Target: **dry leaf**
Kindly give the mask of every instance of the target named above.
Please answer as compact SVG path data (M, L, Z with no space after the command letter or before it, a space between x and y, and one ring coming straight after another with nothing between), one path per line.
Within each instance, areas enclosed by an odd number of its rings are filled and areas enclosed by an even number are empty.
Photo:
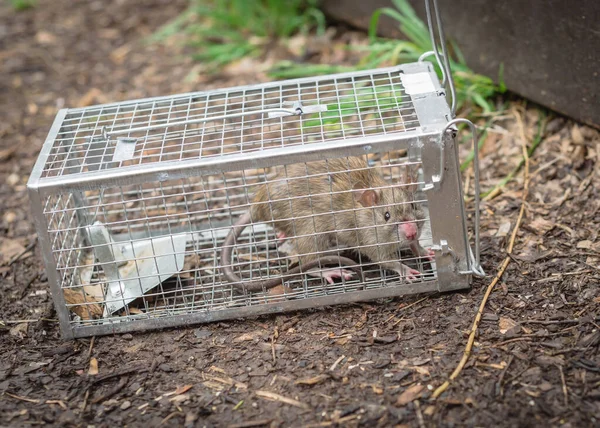
M545 219L541 217L537 217L533 220L529 224L530 229L534 231L538 235L543 235L551 230L555 227L555 223L551 221Z
M124 349L125 352L128 353L135 353L139 351L142 348L143 344L144 343L140 343L133 345Z
M518 323L511 319L506 317L500 317L499 322L499 330L501 334L504 334L509 330L514 327L518 325Z
M27 335L28 325L28 323L20 323L18 324L17 324L9 330L9 334L17 337L22 338Z
M14 257L22 253L26 249L16 240L4 238L0 238L0 261L8 262Z
M93 356L90 360L90 364L88 372L88 375L93 376L97 375L99 371L98 368L98 362L96 358L94 357Z
M281 296L285 294L286 293L290 293L293 291L289 286L279 285L268 290L267 295L272 297L277 296Z
M584 142L584 138L578 125L575 124L571 130L571 137L574 144L578 145L582 145Z
M378 395L382 395L384 391L382 388L375 385L371 385L371 387L374 393Z
M259 331L254 331L256 332L251 332L242 334L242 335L235 338L233 340L234 343L246 341L251 341L261 336L261 332Z
M502 223L497 231L495 236L500 237L504 237L508 235L510 231L511 227L511 224L509 220L508 222Z
M403 406L411 402L420 397L420 392L424 389L424 385L417 384L410 387L401 394L398 398L396 404L400 406Z
M435 406L431 405L430 406L426 406L428 407L423 411L424 414L428 416L432 416L435 412Z
M320 383L329 378L329 376L325 374L321 374L311 378L297 380L295 383L297 385L314 385Z
M48 32L44 31L39 31L38 33L37 31L35 38L38 43L43 44L54 44L56 41L56 37L52 34Z
M176 395L183 394L188 391L194 386L192 385L185 385L181 387L178 387L175 392Z
M87 294L81 289L64 289L63 293L65 301L68 305L75 305L69 307L69 309L84 320L95 319L101 318L103 314L102 306L99 304L97 299Z
M427 367L419 366L415 366L411 368L416 371L418 373L425 376L430 376L430 373Z
M577 249L592 249L593 245L593 242L590 240L584 240L577 243Z
M78 107L86 107L91 105L95 103L98 104L104 102L105 98L101 90L95 88L91 88L86 94L81 97L78 103Z

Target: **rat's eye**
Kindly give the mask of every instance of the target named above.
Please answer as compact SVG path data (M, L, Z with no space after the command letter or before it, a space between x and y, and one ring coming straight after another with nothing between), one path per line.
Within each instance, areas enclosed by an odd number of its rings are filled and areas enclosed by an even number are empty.
M391 217L391 216L389 212L385 212L384 216L386 223Z

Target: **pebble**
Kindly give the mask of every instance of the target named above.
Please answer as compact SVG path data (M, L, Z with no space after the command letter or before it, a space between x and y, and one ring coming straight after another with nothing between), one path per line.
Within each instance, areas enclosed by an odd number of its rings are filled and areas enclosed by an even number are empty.
M122 335L122 339L125 340L129 341L133 339L133 336L131 334L127 333Z
M212 334L212 332L208 330L198 329L194 331L194 334L196 338L203 339L210 337Z
M20 178L18 174L14 173L11 173L6 179L6 183L11 186L14 186L20 182Z
M4 217L4 221L7 223L13 223L17 220L17 216L15 212L13 211L9 211L5 213Z
M121 410L126 410L131 407L132 403L129 401L124 401L120 407Z

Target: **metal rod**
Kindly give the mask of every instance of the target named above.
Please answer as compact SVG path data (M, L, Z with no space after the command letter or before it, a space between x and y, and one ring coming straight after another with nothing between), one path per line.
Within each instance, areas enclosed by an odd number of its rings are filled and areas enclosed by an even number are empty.
M264 114L280 112L281 113L287 113L291 115L302 115L302 110L298 109L274 108L272 109L266 109L236 113L232 113L223 115L175 122L126 129L111 131L104 134L108 137L116 135L131 133L136 132L147 131L175 126L184 125L230 119L252 114Z
M452 118L455 118L456 108L456 93L450 65L449 57L446 48L445 37L437 3L437 0L425 0L426 12L429 32L432 44L434 54L443 74L442 86L448 85L451 95L451 110ZM435 14L442 53L440 54L434 31L434 25L431 8L430 1L433 1L433 13ZM441 56L443 59L443 63L440 58Z
M448 82L452 98L451 111L453 119L456 113L456 95L454 83L451 71L450 64L449 56L447 50L445 37L442 23L437 3L437 0L433 0L434 11L436 18L439 34L442 50L442 55L446 69L447 73Z
M439 62L438 56L436 56L436 60L440 69L442 74L442 78L441 85L444 86L446 82L446 75L445 68L442 63ZM421 63L429 56L437 54L436 53L436 52L432 50L433 51L428 51L424 53L419 57L418 62Z
M475 259L473 265L473 271L476 276L485 276L480 263L480 235L479 231L480 215L479 209L480 205L480 180L479 157L479 153L476 129L474 125L470 120L462 118L457 118L448 122L443 132L446 132L453 126L460 123L467 125L471 129L474 154L474 168L475 178L474 183L475 189L475 193L474 197L475 201Z

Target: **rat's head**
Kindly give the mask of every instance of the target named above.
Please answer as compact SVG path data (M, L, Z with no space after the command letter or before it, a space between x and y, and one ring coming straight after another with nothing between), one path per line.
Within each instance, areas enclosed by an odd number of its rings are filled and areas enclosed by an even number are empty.
M417 187L412 176L402 177L400 185L392 185L382 180L377 189L369 188L365 189L355 186L354 191L356 203L366 209L359 210L357 214L360 225L373 224L377 229L376 242L381 243L398 242L401 247L406 247L419 238L426 216L424 211L420 204L415 201L415 194ZM373 235L375 239L375 230L368 230Z

